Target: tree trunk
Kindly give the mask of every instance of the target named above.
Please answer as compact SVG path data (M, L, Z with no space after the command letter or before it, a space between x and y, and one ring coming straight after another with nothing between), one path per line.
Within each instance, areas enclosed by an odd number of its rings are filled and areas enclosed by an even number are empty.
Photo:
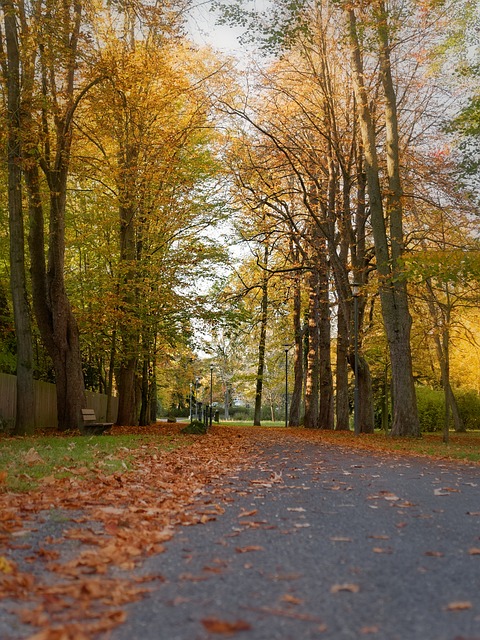
M337 356L336 369L336 430L349 430L349 409L348 386L348 364L347 360L348 348L348 340L347 325L343 311L343 307L338 305L337 336L337 347L336 352Z
M258 352L258 359L255 396L254 419L253 426L261 426L261 421L262 393L263 389L263 380L265 365L266 336L268 319L268 275L265 270L263 273L261 306L260 333ZM265 246L264 259L265 268L267 266L269 249Z
M319 421L319 428L329 430L334 429L334 403L333 380L331 362L331 331L330 312L329 289L329 276L326 249L326 240L322 238L319 244L319 251L317 256L319 267L319 286L318 290L319 294Z
M309 279L309 298L308 321L308 342L307 363L305 389L305 409L304 426L307 428L319 428L319 331L318 326L319 310L318 287L318 271L312 270Z
M141 389L141 404L139 422L139 426L146 426L150 424L150 399L149 395L150 387L149 383L148 364L149 364L148 357L144 355L142 368Z
M120 365L117 378L118 396L119 402L117 420L116 424L124 426L134 426L138 424L137 408L136 379L137 360L135 356L128 360Z
M20 95L20 56L19 52L17 26L13 4L10 0L2 0L7 58L6 62L7 110L8 141L7 145L8 167L8 193L10 248L10 282L12 295L16 342L16 415L14 431L17 435L27 435L34 433L35 421L35 411L33 377L33 350L30 311L28 302L25 266L25 245L22 198Z
M354 8L347 8L347 13L350 42L352 49L353 79L365 156L365 165L376 257L380 283L380 295L383 319L389 347L391 362L393 397L402 401L394 401L392 429L392 435L407 435L418 436L420 432L413 377L410 344L411 319L408 309L406 284L402 277L399 264L403 243L401 193L399 167L398 130L396 115L396 99L390 69L388 44L386 40L387 20L379 20L380 65L386 105L386 126L387 170L389 185L386 214L390 224L390 238L387 234L380 181L375 123L370 108L370 102L364 82L362 56L358 36ZM391 256L388 250L391 243Z
M289 426L299 426L301 421L301 404L303 384L303 333L301 324L302 320L301 315L301 297L300 276L296 275L294 283L293 298L293 317L295 341L294 348L294 385L290 403L289 420Z

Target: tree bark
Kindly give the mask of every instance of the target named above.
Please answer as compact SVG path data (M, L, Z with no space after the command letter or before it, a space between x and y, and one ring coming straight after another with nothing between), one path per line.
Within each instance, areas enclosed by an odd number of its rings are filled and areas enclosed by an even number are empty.
M21 142L20 133L21 129L20 108L21 103L20 72L20 58L17 25L13 3L9 0L2 0L4 19L6 50L6 59L4 71L7 94L7 122L8 136L7 147L8 169L8 196L10 244L10 281L14 316L16 343L16 414L14 432L18 435L33 434L35 426L35 411L33 377L33 349L30 310L28 302L25 263L25 241L22 197Z
M348 364L347 360L348 348L348 340L347 325L343 311L343 306L338 305L337 331L336 368L336 421L335 430L349 430L349 408L348 385Z
M319 252L317 258L319 267L318 271L319 277L318 289L319 303L319 414L318 422L319 428L329 430L334 429L334 401L333 380L331 362L331 326L329 292L329 272L327 258L326 240L322 238L319 243Z
M260 333L258 351L258 358L255 397L254 418L254 426L261 426L261 420L262 395L263 387L263 381L265 365L265 360L266 338L268 318L268 275L266 271L263 272L262 289L261 309L260 328ZM269 249L265 246L264 257L264 262L265 268L268 264Z
M314 268L309 275L309 297L308 320L308 346L305 391L305 407L304 426L307 428L319 428L319 333L318 324L319 310L318 287L318 273Z
M398 260L402 253L403 243L401 189L399 168L398 125L396 115L396 98L391 75L388 44L386 40L388 27L386 15L379 23L380 66L386 106L386 128L387 170L389 185L386 214L390 224L390 235L387 234L377 152L376 131L364 79L362 56L357 30L354 8L347 8L348 29L352 53L353 78L365 157L365 164L372 226L380 285L380 295L383 318L390 354L394 403L393 410L392 435L418 436L420 432L413 376L410 343L411 318L409 313L406 286ZM391 254L388 248L391 243Z
M300 276L296 275L294 283L293 296L293 317L295 341L294 348L294 385L290 403L289 420L289 426L299 426L301 422L301 406L303 383L303 338L301 308L301 293Z

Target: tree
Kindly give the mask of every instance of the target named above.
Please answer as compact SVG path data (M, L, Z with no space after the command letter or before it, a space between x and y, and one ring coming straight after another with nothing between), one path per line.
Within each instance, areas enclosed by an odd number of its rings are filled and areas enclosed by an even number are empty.
M27 285L25 263L25 247L22 193L22 182L21 109L20 55L17 20L14 4L11 0L2 0L2 6L5 31L4 37L6 53L6 59L2 61L3 78L7 96L7 118L8 140L7 158L8 168L8 192L10 243L10 278L15 325L16 345L16 372L17 380L15 433L19 435L31 434L34 430L35 422L33 376L33 355L30 311L27 295ZM1 50L3 47L3 38L0 33Z
M371 102L365 81L365 72L362 49L358 31L357 15L354 7L346 6L345 10L351 53L353 76L361 132L365 156L365 167L377 268L380 279L380 294L384 324L388 340L392 370L392 380L394 401L392 427L392 435L419 436L419 426L414 386L410 345L411 318L409 314L406 281L402 274L401 259L404 247L402 192L400 169L399 141L396 94L391 69L390 17L383 2L374 5L373 18L378 46L378 60L385 107L385 121L386 171L388 179L388 191L382 192L380 180L380 167L377 149L378 140L375 120L370 106ZM385 220L390 224L388 233Z

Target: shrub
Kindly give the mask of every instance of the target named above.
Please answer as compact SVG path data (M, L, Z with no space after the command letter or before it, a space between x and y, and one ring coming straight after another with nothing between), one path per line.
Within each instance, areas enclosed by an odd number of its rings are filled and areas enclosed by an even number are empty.
M466 429L476 430L480 429L480 395L475 390L457 390L454 391L460 414L463 420Z
M185 434L196 435L202 435L207 433L207 426L202 422L198 420L192 420L192 422L190 423L181 430L181 433Z
M419 386L416 390L418 412L419 416L420 428L422 432L433 432L441 430L444 424L445 407L443 390L433 389L429 387Z

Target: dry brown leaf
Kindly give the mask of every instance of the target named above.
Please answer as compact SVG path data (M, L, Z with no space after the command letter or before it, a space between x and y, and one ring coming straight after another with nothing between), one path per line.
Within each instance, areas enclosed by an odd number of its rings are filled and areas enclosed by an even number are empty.
M343 584L338 584L334 585L330 588L331 593L347 592L353 593L357 593L361 590L358 584L349 583L345 583Z
M375 547L371 550L375 553L382 554L392 554L393 552L394 551L390 548Z
M292 595L287 593L281 597L281 601L296 605L302 604L303 602L304 601Z
M32 466L38 464L45 464L45 462L38 453L35 449L36 448L32 447L27 452L23 454L23 458L24 462L30 466Z
M444 557L444 553L443 552L435 551L426 551L425 554L426 556L437 557Z
M235 549L237 553L245 553L257 551L263 551L264 549L265 548L259 545L248 545L250 546L242 547L238 547Z
M243 511L236 517L241 518L245 518L250 517L256 514L258 510L256 509L252 509L254 510L247 511Z
M204 627L211 633L230 635L242 631L246 631L251 629L251 625L247 622L242 620L231 622L214 618L201 619L201 621Z
M469 555L480 555L480 548L470 548L469 551Z
M448 611L459 611L468 610L472 608L472 603L469 601L455 601L450 603L444 608Z
M370 634L374 634L379 632L379 627L375 625L371 625L373 626L365 626L360 629L360 633L361 633L365 635Z

